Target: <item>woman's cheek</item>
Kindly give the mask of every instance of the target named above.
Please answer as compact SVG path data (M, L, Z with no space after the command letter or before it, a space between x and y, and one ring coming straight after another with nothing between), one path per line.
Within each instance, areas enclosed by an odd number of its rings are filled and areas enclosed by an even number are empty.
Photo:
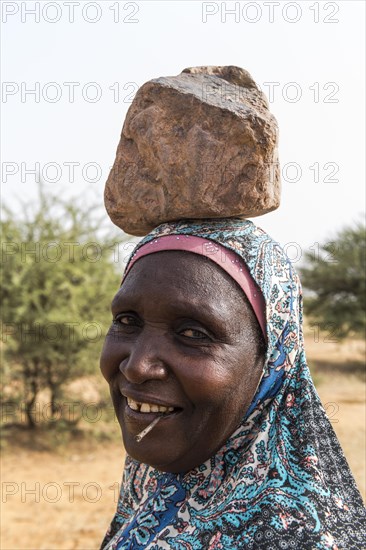
M109 382L113 377L119 370L119 365L122 359L121 352L120 348L119 351L116 345L110 342L107 338L104 344L101 355L100 360L100 368L103 375L105 379Z

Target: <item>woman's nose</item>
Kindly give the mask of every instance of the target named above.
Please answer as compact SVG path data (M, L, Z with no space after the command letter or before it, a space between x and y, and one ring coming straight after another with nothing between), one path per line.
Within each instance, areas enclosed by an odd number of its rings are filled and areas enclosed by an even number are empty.
M162 356L164 355L164 343L161 338L150 336L141 337L135 343L128 356L123 359L118 367L120 371L130 383L140 384L148 380L163 380L167 378L168 374L168 368Z

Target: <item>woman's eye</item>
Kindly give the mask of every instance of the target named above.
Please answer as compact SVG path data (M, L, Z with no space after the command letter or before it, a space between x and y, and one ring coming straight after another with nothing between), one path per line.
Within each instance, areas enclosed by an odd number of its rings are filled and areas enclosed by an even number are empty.
M196 329L188 328L181 331L180 334L186 337L196 339L209 339L208 335L203 332Z
M130 315L121 314L114 317L113 322L114 325L119 327L120 328L131 327L135 327L139 325L138 321L135 317Z

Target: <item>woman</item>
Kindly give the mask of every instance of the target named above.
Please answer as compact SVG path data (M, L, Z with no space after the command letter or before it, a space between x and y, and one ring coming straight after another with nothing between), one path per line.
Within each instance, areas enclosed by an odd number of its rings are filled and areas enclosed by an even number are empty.
M280 246L250 221L235 218L219 220L187 220L162 224L139 242L127 265L122 285L112 304L114 322L106 340L101 359L101 370L109 384L127 455L117 512L102 545L102 549L225 549L356 549L365 548L365 508L341 449L316 392L307 366L303 344L301 290L297 275Z

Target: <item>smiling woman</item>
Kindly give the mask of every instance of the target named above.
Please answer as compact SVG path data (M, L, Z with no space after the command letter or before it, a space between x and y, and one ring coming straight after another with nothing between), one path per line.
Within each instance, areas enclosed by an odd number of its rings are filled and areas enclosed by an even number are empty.
M141 258L130 270L112 305L114 321L108 336L101 362L103 372L110 384L113 401L123 433L123 437L127 453L139 460L167 472L182 472L190 470L212 456L237 427L253 396L261 374L264 361L264 347L257 321L244 294L230 276L208 259L193 253L169 250ZM163 419L150 435L139 445L134 437L160 414Z
M117 512L102 545L102 549L222 549L251 548L267 550L281 548L358 549L364 546L365 509L345 459L314 387L306 362L303 345L301 288L296 273L278 244L249 220L233 219L189 220L165 223L155 229L138 244L128 263L122 284L112 303L113 323L107 336L101 358L101 370L109 385L127 454L125 469Z

